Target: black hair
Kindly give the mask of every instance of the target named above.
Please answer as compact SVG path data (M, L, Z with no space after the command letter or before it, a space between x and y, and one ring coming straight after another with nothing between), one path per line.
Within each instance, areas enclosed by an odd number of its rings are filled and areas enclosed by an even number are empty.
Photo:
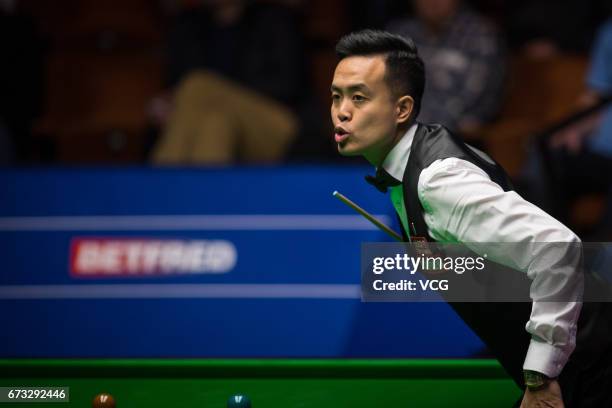
M394 97L409 95L415 100L411 119L415 118L419 113L425 85L425 75L424 64L412 39L393 34L385 31L367 29L348 34L340 39L336 46L336 55L340 60L352 56L358 56L381 55L385 56L385 80Z

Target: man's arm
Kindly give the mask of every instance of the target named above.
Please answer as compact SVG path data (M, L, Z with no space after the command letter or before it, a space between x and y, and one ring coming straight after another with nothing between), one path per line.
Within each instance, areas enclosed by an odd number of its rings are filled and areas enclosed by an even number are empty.
M506 192L489 178L485 172L470 162L454 158L437 161L421 172L417 190L425 211L424 217L431 236L441 241L469 243L480 243L472 249L486 251L490 260L525 272L532 281L530 293L534 301L531 315L526 327L532 338L523 367L527 370L537 371L553 378L558 376L575 347L577 321L581 308L581 303L572 301L546 301L552 299L579 299L582 293L583 283L577 260L568 264L565 254L552 254L549 247L540 243L549 242L580 243L579 238L561 223L514 192ZM483 246L482 243L494 243L490 246ZM513 243L506 246L498 243Z
M602 110L600 109L563 129L551 135L549 143L551 148L558 148L565 147L569 151L575 154L582 150L585 141L588 137L592 136L601 123L603 114ZM577 105L578 110L585 110L594 106L601 101L602 95L590 90L586 90L578 100Z

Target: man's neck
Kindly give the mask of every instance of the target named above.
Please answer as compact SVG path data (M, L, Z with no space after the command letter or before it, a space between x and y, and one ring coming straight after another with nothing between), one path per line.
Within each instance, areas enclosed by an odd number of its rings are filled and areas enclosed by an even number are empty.
M403 178L412 147L412 145L417 129L417 125L416 123L408 129L402 136L402 137L394 147L387 155L381 165L382 168L396 180L401 181Z
M366 154L364 156L369 163L377 168L381 166L387 156L407 132L411 125L407 127L398 127L391 141L385 147L380 149L375 153L370 155Z

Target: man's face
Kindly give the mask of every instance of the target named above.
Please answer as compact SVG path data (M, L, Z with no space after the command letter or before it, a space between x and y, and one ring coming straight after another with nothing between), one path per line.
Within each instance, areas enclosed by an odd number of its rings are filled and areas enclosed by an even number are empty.
M384 79L385 73L385 61L383 56L351 56L341 60L336 68L331 88L332 96L331 116L335 131L335 139L340 153L347 156L362 155L372 163L379 164L393 145L397 126L396 105L393 100L389 89Z

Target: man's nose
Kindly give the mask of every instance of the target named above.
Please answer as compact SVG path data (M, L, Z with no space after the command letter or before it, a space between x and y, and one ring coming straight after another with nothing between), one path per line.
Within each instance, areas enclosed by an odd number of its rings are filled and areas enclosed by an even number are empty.
M352 115L346 104L343 103L340 107L337 113L337 116L340 121L343 122L347 121L351 119Z

